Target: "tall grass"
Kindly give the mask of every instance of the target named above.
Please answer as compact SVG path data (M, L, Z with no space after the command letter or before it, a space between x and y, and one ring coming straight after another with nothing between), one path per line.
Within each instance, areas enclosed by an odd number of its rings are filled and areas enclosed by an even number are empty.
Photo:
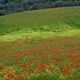
M63 7L65 8L61 8L49 9L41 10L26 12L18 13L5 16L0 17L0 35L4 35L4 34L20 30L24 28L26 28L26 30L39 31L53 31L53 32L60 27L61 27L61 29L64 27L68 28L67 27L66 25L71 26L69 27L80 28L80 13L79 15L80 11L80 7L69 7L67 8Z
M40 10L32 11L19 13L3 16L0 17L0 40L3 41L10 41L14 40L12 41L19 39L31 38L36 36L40 36L44 37L49 36L53 36L51 35L56 36L56 35L59 36L71 36L75 34L79 34L80 32L80 7L69 7L65 8L66 7L62 8L48 9Z

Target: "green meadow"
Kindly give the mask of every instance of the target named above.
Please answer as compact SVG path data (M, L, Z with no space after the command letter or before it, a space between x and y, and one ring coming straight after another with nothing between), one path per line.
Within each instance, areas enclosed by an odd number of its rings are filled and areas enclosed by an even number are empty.
M0 16L0 80L80 80L80 7L65 7L61 8L55 8L38 10L23 12L11 14L3 16Z
M79 15L80 11L80 7L69 7L65 8L64 6L64 8L60 8L48 9L38 10L25 12L13 14L5 16L1 16L0 19L0 40L6 41L8 40L12 41L13 40L27 38L31 38L35 36L40 36L44 37L52 35L57 36L55 35L60 36L71 36L75 34L79 34L80 30L80 13Z

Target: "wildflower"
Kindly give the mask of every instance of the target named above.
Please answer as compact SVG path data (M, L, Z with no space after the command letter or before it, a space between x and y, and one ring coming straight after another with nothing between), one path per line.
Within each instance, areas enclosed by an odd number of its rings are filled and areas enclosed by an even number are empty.
M79 57L76 55L72 55L71 58L73 59L77 59Z
M3 70L7 70L7 68L5 67L3 67Z
M25 68L26 66L25 62L23 65L22 63L22 67Z
M9 80L9 77L6 75L4 75L3 78L3 80Z
M9 73L8 75L11 79L12 77L13 79L14 75L13 73Z
M42 54L42 56L41 54L42 58L48 58L48 54Z
M57 61L56 60L55 65L58 65L60 63Z
M19 73L16 77L16 80L19 80L21 76Z
M49 64L45 64L46 68L48 68L49 71L51 68Z
M30 67L32 64L32 62L27 62L28 67Z
M68 73L68 69L64 66L62 68L63 73L66 74Z
M36 69L34 67L32 70L32 73L34 73Z

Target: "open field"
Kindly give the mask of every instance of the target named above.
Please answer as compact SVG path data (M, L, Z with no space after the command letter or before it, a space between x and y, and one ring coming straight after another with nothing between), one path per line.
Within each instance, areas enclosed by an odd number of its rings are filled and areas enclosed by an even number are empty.
M0 40L8 41L8 40L10 41L18 39L27 38L31 38L35 36L41 36L45 37L47 35L58 35L71 36L71 35L80 33L80 13L79 15L80 11L80 7L68 7L66 8L61 8L49 9L41 10L26 12L18 13L10 15L0 17Z
M50 37L47 39L43 39L39 37L34 39L28 40L22 40L17 42L13 42L11 43L7 42L0 44L0 78L4 80L80 80L80 37Z
M41 10L26 12L18 13L0 17L0 80L80 80L80 13L80 7L68 7L66 8L61 8L49 9Z

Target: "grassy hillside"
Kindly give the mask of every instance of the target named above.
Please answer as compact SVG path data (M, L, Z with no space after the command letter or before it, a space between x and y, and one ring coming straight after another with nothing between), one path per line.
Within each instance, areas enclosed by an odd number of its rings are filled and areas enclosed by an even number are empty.
M0 17L0 80L80 80L80 38L80 7L71 7L69 8L59 8L51 9L39 10L35 11L25 12L14 14L9 15Z
M0 17L0 41L1 39L4 40L10 40L28 37L28 36L31 37L35 36L36 34L36 36L39 35L37 36L41 35L39 36L46 35L71 35L77 33L75 32L79 33L80 32L79 28L80 30L80 7L69 7L65 8L66 7L62 8L49 9L41 10L33 11L18 13L9 15Z

